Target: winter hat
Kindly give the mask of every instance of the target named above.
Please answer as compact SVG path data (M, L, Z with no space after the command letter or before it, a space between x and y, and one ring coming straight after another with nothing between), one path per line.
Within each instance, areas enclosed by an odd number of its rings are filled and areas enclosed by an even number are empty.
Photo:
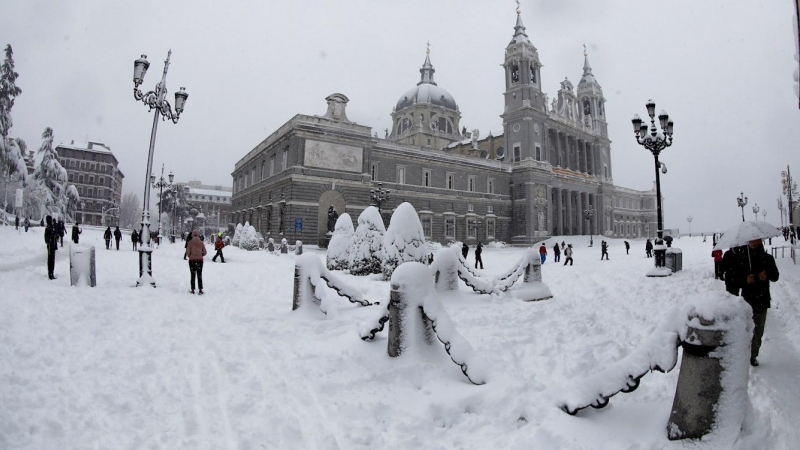
M199 236L199 234L197 230L193 230L192 232L192 236Z

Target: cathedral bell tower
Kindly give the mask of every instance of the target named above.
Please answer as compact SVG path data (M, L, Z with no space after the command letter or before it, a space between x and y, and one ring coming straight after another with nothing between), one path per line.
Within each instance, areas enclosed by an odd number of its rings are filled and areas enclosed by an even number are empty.
M504 111L502 115L506 140L506 161L514 162L529 159L544 160L544 125L546 117L545 97L542 92L540 70L542 66L537 50L528 37L521 18L521 12L517 6L517 18L512 39L506 48L503 66L505 75Z
M578 86L577 92L578 96L578 102L582 115L585 124L598 131L601 136L607 138L607 124L605 114L605 100L602 89L592 73L592 69L588 60L588 55L584 46L584 60L583 74Z

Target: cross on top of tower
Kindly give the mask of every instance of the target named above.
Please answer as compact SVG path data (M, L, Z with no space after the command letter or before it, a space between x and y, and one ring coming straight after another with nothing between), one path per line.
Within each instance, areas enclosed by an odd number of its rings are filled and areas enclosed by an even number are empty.
M516 0L516 12L518 15L521 14L520 5L520 1L518 0Z

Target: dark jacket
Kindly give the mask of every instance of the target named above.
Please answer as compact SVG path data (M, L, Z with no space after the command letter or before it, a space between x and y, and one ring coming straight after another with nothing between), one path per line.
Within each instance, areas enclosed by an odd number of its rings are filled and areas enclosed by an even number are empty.
M115 240L118 241L122 238L122 234L121 230L117 227L114 231L113 235L114 235Z
M741 287L741 280L743 267L741 259L742 255L740 247L728 249L724 254L720 263L727 291L732 294L738 295ZM748 264L745 260L744 265Z
M74 224L72 228L72 237L73 241L77 240L82 232L79 228L77 224Z
M57 243L59 237L58 232L56 229L56 225L52 224L48 224L45 230L44 236L44 240L47 245L49 250L55 251L58 247Z
M465 259L467 257L469 248L465 242L462 246L462 255Z
M480 256L482 252L482 244L479 242L476 247L475 251L475 255L478 256Z
M754 250L748 247L749 253L749 259L746 253L741 256L742 268L739 279L741 284L742 293L742 297L750 304L754 311L759 311L767 309L771 306L771 299L769 285L770 281L775 282L779 279L779 273L773 257L764 251L763 247ZM762 271L766 272L767 280L761 280L757 277ZM755 278L755 282L747 284L747 277L752 274Z
M104 239L106 240L110 240L112 237L112 233L110 227L104 232Z
M653 245L651 241L651 240L648 239L646 242L645 249L647 251L649 251L653 249Z
M554 243L553 250L554 254L560 254L561 252L560 248L557 242L555 245Z
M133 230L131 234L131 241L134 242L138 242L139 240L139 235L137 231L135 230Z

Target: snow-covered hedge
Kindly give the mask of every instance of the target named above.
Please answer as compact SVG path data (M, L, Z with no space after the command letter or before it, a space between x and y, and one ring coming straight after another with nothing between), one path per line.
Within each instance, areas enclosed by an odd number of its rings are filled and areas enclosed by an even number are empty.
M429 252L425 240L422 226L415 209L410 203L405 202L398 206L391 218L390 225L384 236L383 242L382 271L385 279L389 280L397 266L406 262L416 261L425 264Z
M345 213L338 217L333 235L328 245L326 260L326 265L329 270L343 270L349 268L349 250L353 243L353 237L355 231L349 214Z
M354 275L365 275L381 273L382 248L384 235L386 231L380 214L377 208L370 206L361 213L358 219L358 226L353 236L353 244L350 251L349 260L350 273Z
M254 251L259 249L259 239L255 228L246 222L239 234L239 247L244 250Z
M238 247L239 245L241 235L243 226L240 222L236 226L235 231L233 237L231 241L231 245L234 246Z

